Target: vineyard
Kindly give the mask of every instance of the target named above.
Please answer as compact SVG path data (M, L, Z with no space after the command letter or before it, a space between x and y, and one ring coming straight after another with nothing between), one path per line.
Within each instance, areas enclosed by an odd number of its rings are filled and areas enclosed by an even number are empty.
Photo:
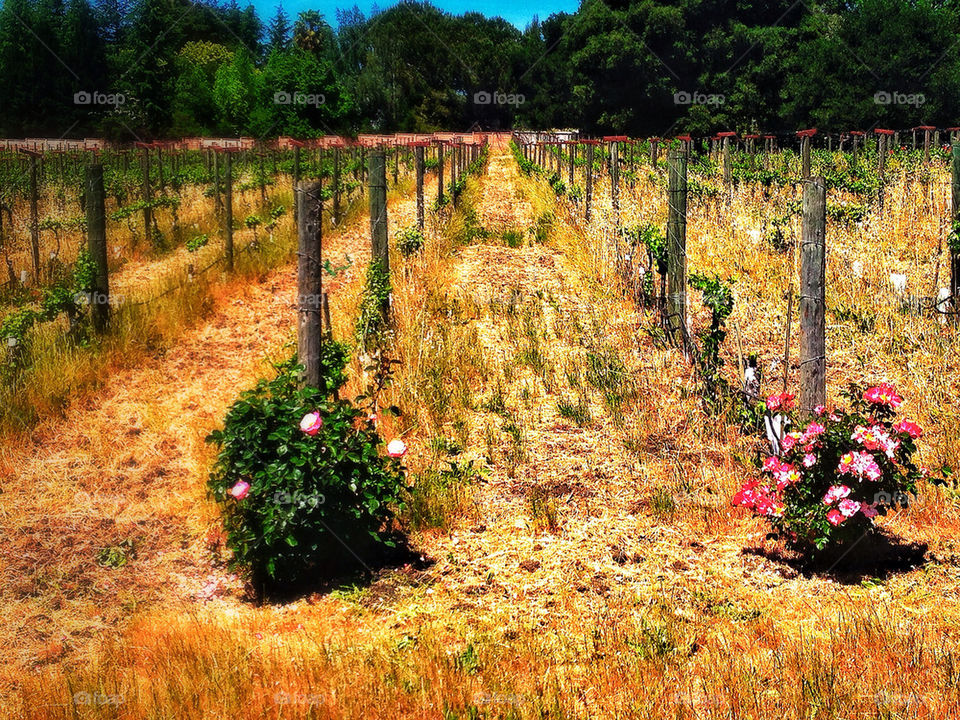
M959 501L960 355L956 301L960 276L960 149L953 130L833 135L586 139L551 132L391 137L192 150L158 144L85 150L0 149L0 431L2 656L0 694L9 717L454 718L666 717L687 718L936 718L960 715Z

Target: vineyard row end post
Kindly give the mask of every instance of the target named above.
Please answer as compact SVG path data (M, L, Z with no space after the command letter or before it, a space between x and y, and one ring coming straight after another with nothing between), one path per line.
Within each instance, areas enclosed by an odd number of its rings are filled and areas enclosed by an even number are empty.
M668 203L667 240L667 327L671 334L682 341L686 325L686 222L687 200L687 154L680 149L671 149L668 153Z
M377 149L369 155L369 198L372 263L379 264L382 271L388 278L390 271L388 238L387 209L386 174L385 154L382 149ZM385 298L381 307L381 314L385 322L389 319L389 299Z
M305 370L303 380L306 387L321 388L323 323L322 257L322 184L319 180L297 186L296 193L298 248L298 360Z
M952 232L953 242L951 246L951 291L953 315L954 320L957 321L960 310L960 248L958 244L960 240L960 143L953 143L952 148Z
M415 149L416 179L417 207L417 219L418 229L423 233L424 225L424 147L417 145Z
M109 290L107 253L104 177L103 165L96 164L86 167L85 188L85 205L87 228L88 251L96 269L89 305L94 329L99 335L105 332L109 321Z
M800 287L800 405L802 412L811 413L818 406L825 404L826 398L825 298L825 271L826 185L823 177L814 177L804 182L802 202L802 221Z
M226 269L228 273L232 273L234 269L233 215L232 170L232 155L228 150L225 154L225 216L224 220L225 228L225 247Z

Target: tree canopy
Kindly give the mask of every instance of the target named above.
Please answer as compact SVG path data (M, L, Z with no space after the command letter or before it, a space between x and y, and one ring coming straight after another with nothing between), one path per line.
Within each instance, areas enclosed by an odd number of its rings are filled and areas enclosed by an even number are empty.
M127 140L196 134L297 135L451 129L529 127L579 127L589 132L640 135L688 132L786 130L812 126L835 130L958 124L960 112L960 15L955 0L864 0L852 2L792 3L785 0L583 0L577 12L535 19L525 29L473 12L455 16L426 2L407 0L366 17L356 7L337 11L335 26L312 9L291 19L280 5L271 19L261 20L252 6L188 0L3 0L0 20L0 134L74 136L96 133Z

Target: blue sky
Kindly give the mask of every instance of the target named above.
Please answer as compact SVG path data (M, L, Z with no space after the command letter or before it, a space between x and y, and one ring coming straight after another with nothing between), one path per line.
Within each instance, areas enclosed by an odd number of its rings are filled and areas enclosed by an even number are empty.
M461 14L468 11L479 12L489 17L500 16L522 30L534 16L544 19L554 12L574 12L579 5L579 0L544 0L540 2L501 0L436 0L432 3L442 9L453 14ZM336 8L348 9L356 4L365 15L369 16L375 4L382 10L396 3L382 1L377 3L372 0L284 0L282 4L286 13L290 16L292 22L298 13L304 10L313 9L323 14L331 25L336 26ZM278 0L252 0L262 20L267 23L274 16ZM238 2L242 7L245 2Z

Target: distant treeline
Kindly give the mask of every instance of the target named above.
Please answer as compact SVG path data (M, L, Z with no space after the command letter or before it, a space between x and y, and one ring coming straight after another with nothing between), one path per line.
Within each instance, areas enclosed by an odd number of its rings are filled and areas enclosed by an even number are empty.
M337 30L312 10L290 19L280 8L267 23L250 7L180 0L4 0L0 15L0 135L70 137L95 134L125 140L210 134L313 136L332 133L465 130L478 123L485 129L516 127L579 127L588 132L657 135L724 130L783 130L814 126L829 130L960 125L960 0L868 0L864 2L684 0L680 2L585 0L575 14L556 14L521 31L503 20L470 13L456 17L425 3L405 2L366 18L358 9L337 12Z

